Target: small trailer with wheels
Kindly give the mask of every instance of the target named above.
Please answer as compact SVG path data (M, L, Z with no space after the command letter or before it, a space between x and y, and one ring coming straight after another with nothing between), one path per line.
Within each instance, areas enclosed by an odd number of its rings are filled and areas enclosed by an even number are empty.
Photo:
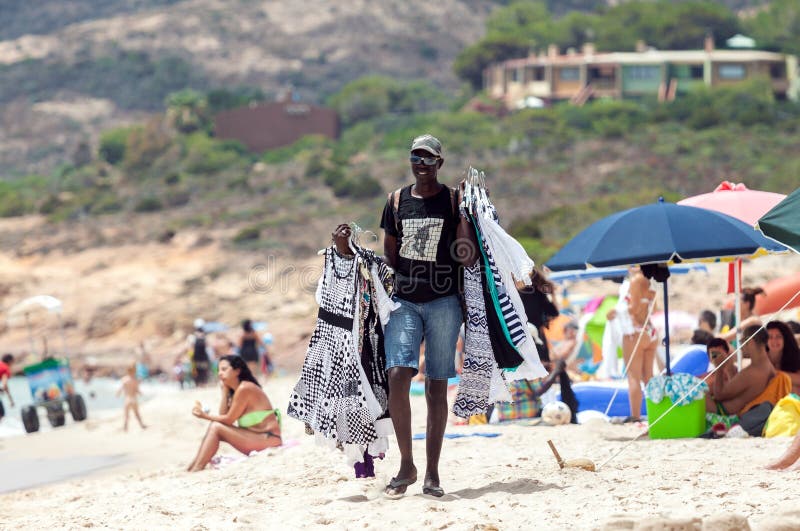
M46 412L49 423L55 428L65 424L65 405L75 421L81 421L87 418L86 406L82 396L76 393L68 359L66 340L64 334L64 327L61 315L62 307L61 301L49 295L38 295L24 300L9 308L7 319L9 326L13 326L16 322L24 322L28 330L31 354L36 355L33 326L36 320L46 319L53 314L58 317L64 359L59 359L48 356L45 342L44 358L41 362L24 367L23 371L27 378L33 399L33 404L23 407L21 413L23 424L27 433L37 432L40 426L37 408L43 408Z
M74 421L84 421L88 415L84 399L80 394L76 394L68 360L50 358L36 364L27 366L22 369L27 377L34 404L23 407L21 411L22 420L26 433L38 432L40 426L37 408L43 408L46 412L50 426L57 427L64 425L65 421L65 405Z

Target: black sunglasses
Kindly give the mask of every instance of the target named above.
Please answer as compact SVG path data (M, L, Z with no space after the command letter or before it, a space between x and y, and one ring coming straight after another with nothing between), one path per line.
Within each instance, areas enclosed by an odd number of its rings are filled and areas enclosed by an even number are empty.
M409 159L412 164L423 164L428 166L432 166L437 164L440 159L437 157L422 157L415 155L411 155Z

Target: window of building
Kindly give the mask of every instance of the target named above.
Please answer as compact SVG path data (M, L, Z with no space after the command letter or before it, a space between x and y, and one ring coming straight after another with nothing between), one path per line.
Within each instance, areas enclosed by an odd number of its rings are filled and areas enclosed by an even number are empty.
M746 78L746 69L744 65L740 64L723 64L718 66L718 74L720 79L727 80L738 80Z
M545 80L545 68L542 66L527 66L526 69L526 81L533 81L537 82Z
M690 79L704 79L704 65L690 65Z
M570 67L568 68L561 68L559 71L559 79L562 81L580 81L580 69L576 67Z
M786 69L784 63L771 63L769 69L770 67L770 77L773 79L786 79Z
M661 75L661 67L657 65L636 65L628 68L629 78L636 80L646 80L650 81L660 79Z
M519 70L516 68L509 70L509 78L511 82L519 82Z

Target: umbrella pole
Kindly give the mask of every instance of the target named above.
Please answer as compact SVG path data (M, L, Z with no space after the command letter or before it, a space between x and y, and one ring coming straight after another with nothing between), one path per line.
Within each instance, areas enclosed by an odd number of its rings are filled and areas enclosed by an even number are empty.
M666 375L671 377L670 349L669 326L668 288L668 282L665 277L663 284L664 311L665 327L665 353Z
M740 372L742 368L742 353L741 348L737 348L741 345L740 317L741 303L741 290L739 269L741 266L741 258L737 258L734 262L734 279L735 301L735 319L734 319L736 335L737 357L737 368Z

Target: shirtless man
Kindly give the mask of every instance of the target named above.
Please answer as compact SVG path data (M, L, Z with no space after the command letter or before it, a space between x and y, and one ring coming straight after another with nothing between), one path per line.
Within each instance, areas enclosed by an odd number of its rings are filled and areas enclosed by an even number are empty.
M757 326L746 327L742 337L751 339L743 344L742 351L744 357L750 358L751 363L741 371L727 381L723 378L715 378L714 382L706 399L706 411L731 415L738 415L748 403L762 393L776 373L767 353L767 346L768 336L765 330Z
M124 431L128 432L128 427L129 415L132 410L142 429L146 429L139 414L137 397L141 394L138 381L136 377L136 365L133 364L128 367L126 376L123 377L120 388L117 392L117 396L124 395Z
M730 347L727 341L718 337L713 337L707 345L707 354L712 365L719 368L715 373L708 377L707 381L712 395L720 392L724 385L728 383L736 374L737 370L734 357L730 356Z

